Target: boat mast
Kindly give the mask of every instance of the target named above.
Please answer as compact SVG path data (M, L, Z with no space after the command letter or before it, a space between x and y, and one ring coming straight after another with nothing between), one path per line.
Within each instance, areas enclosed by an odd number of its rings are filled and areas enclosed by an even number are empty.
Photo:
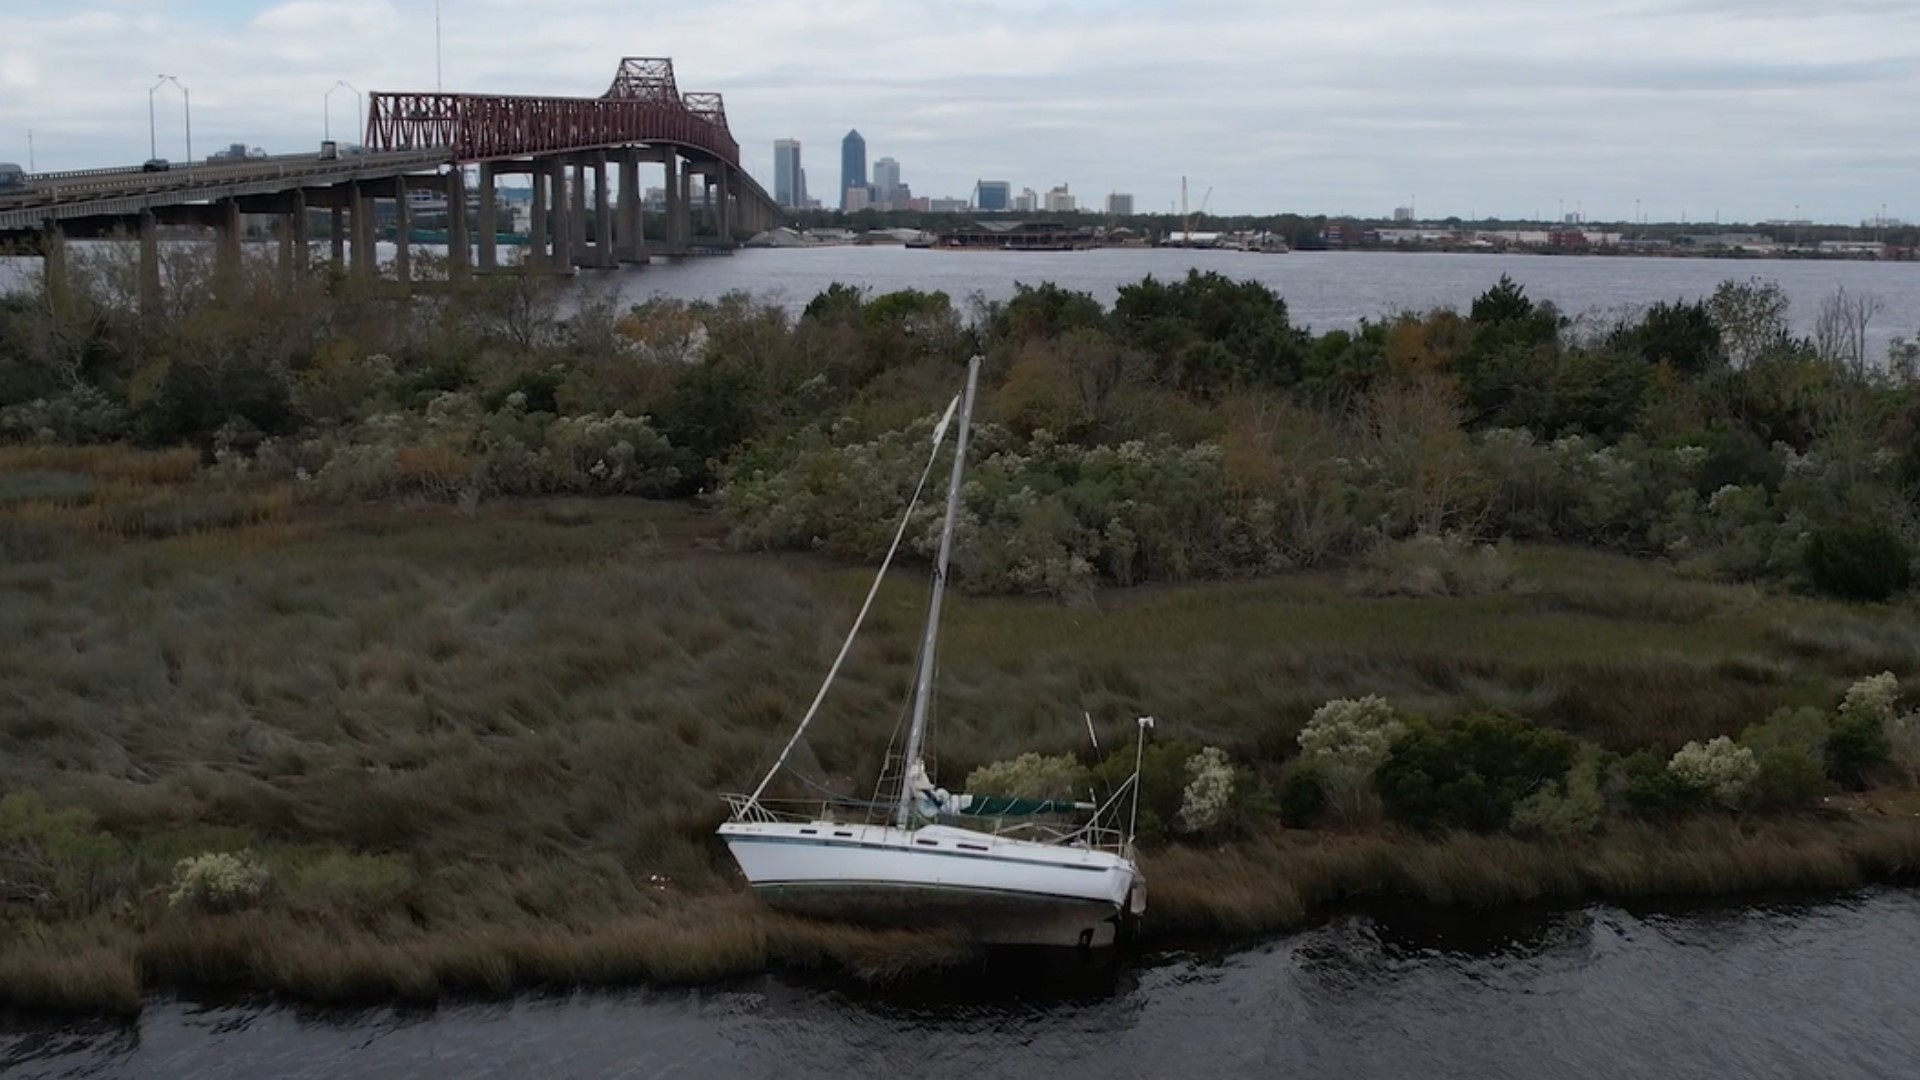
M981 358L977 354L969 360L966 385L960 407L958 432L920 659L912 707L911 722L903 753L900 794L895 816L896 826L905 829L910 823L914 792L910 783L913 766L921 757L931 697L938 631L951 549L960 506L962 485L976 388Z

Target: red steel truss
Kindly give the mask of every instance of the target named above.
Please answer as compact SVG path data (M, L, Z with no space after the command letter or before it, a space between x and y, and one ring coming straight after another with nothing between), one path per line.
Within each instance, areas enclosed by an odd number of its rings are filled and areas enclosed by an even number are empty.
M603 98L576 98L430 93L377 92L370 95L365 144L373 150L448 149L456 162L471 162L640 144L672 144L740 167L739 145L729 131L720 93L678 93L670 59L626 58Z

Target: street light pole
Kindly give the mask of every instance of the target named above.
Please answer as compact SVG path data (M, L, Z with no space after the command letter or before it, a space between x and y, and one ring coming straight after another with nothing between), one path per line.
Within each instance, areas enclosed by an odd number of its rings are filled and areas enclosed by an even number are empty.
M354 94L356 101L356 110L360 109L361 93L353 85L342 80L337 80L335 84L326 91L323 100L326 117L325 137L329 140L331 139L330 126L330 102L331 94L336 90L343 88Z
M169 77L162 75L149 91L150 150L149 160L157 159L157 134L154 99L158 89L164 85Z

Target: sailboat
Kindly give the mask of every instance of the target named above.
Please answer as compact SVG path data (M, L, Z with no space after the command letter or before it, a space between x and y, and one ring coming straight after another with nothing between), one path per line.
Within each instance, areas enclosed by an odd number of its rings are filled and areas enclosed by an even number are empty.
M941 614L960 503L980 358L969 361L965 385L935 427L928 462L874 583L821 687L778 759L751 794L726 795L732 814L717 830L753 890L773 906L814 916L868 924L951 928L985 944L1105 947L1144 914L1147 889L1134 852L1141 753L1152 718L1140 717L1133 774L1102 802L1032 799L952 792L934 783L925 761ZM944 515L905 740L898 756L883 769L874 800L859 801L837 796L779 805L763 796L813 721L865 620L933 470L950 425L957 428Z

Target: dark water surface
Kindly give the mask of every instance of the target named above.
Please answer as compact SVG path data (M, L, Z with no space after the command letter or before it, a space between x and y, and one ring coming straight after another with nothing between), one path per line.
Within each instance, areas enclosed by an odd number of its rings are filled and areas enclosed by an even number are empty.
M1108 249L1061 253L910 250L895 246L751 249L720 257L699 257L580 275L580 281L612 283L626 299L638 301L656 293L691 301L741 289L797 310L834 281L885 291L904 288L941 289L961 303L976 292L989 299L1007 299L1018 282L1031 285L1049 281L1111 303L1119 288L1151 274L1161 279L1182 277L1190 266L1265 283L1286 299L1293 319L1321 331L1351 327L1360 320L1446 305L1463 311L1504 273L1526 286L1530 297L1553 301L1569 314L1612 314L1658 302L1705 298L1724 280L1756 277L1778 282L1791 302L1789 316L1799 334L1810 333L1821 302L1843 285L1850 295L1876 295L1885 307L1868 329L1876 357L1895 334L1913 338L1920 329L1920 263L1835 261L1366 252L1300 252L1283 255L1176 249Z
M1308 931L1259 943L1151 953L1062 977L999 965L894 990L865 990L818 978L765 977L705 990L599 993L409 1010L352 1010L154 1001L134 1024L34 1025L17 1018L0 1029L0 1072L9 1077L886 1077L1051 1080L1130 1077L1795 1078L1920 1078L1920 890L1877 889L1842 898L1728 908L1634 912L1611 906L1492 913L1412 911L1346 916Z

